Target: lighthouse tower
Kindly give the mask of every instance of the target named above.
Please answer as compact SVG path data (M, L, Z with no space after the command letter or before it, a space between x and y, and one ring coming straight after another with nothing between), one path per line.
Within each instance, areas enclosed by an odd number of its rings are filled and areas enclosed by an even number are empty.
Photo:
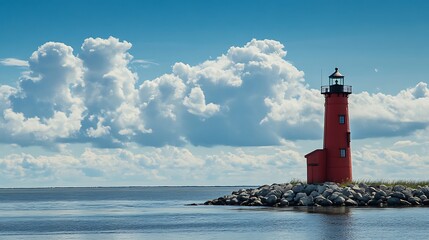
M323 149L318 149L306 155L307 163L307 183L319 183L329 181L339 183L352 180L352 164L351 159L350 136L349 118L348 109L348 96L352 91L352 87L344 84L344 76L335 67L335 72L329 76L329 86L321 86L321 92L325 97L324 137Z

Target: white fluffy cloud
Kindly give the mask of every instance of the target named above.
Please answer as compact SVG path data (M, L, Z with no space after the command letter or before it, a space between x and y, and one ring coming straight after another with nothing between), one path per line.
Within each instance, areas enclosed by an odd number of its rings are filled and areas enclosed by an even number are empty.
M194 66L178 62L172 68L172 72L137 85L138 77L130 65L142 61L133 59L129 51L133 44L113 37L107 39L95 38L86 39L77 54L73 53L73 48L62 43L47 42L32 54L28 62L29 70L24 73L16 87L0 85L0 132L4 137L0 141L25 145L50 145L62 142L86 142L103 147L121 147L133 143L148 146L162 146L167 145L182 146L187 144L208 146L219 145L242 146L278 145L285 141L300 139L316 139L321 137L323 122L323 97L318 90L309 88L304 79L304 73L287 61L285 48L280 42L272 40L253 40L240 47L232 47L224 54L212 60L208 60ZM426 83L421 82L414 87L402 91L396 95L355 93L350 96L350 112L353 137L360 138L387 136L404 136L427 127L428 113L420 109L429 109L429 91ZM3 60L3 64L7 63L25 65L25 61Z
M267 180L269 175L269 181L284 181L298 177L303 174L304 168L299 162L301 155L297 152L276 147L271 147L264 149L260 149L261 153L256 153L252 150L239 148L218 154L211 152L207 154L196 154L185 148L167 146L160 148L145 148L144 152L139 153L124 149L103 149L87 148L80 154L76 156L67 153L51 155L10 154L0 158L0 179L3 187L32 186L50 186L54 185L69 186L105 186L135 184L142 185L196 185L221 184L247 184L272 183Z
M6 86L0 87L7 92L8 98L2 102L2 118L0 118L0 129L1 133L8 137L3 141L25 145L38 144L55 144L55 139L67 138L76 133L80 130L82 117L85 108L81 98L75 94L75 90L82 85L82 65L81 60L73 55L73 49L61 43L47 42L31 55L29 62L30 72L24 72L17 89Z
M422 109L429 109L429 91L426 83L420 82L414 87L403 90L396 95L389 95L381 93L371 94L364 92L350 95L350 111L352 126L352 130L355 137L360 138L378 137L383 136L387 137L392 136L406 136L420 129L424 129L428 126L429 112Z
M409 180L426 180L429 169L429 159L426 154L419 154L415 151L407 151L407 149L394 149L398 145L396 144L391 147L367 146L353 150L353 160L354 174L355 178L363 179L386 180L396 180L400 179Z

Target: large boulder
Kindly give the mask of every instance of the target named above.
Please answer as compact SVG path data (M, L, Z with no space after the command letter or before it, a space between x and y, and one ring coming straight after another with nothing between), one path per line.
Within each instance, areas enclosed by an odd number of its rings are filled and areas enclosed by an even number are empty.
M304 193L300 192L298 193L297 193L294 199L295 202L299 202L301 198L308 196Z
M304 190L304 192L308 195L312 194L310 193L316 190L317 189L317 185L311 184L307 184Z
M333 194L334 192L334 190L328 188L328 189L325 190L322 195L323 197L327 198Z
M409 189L407 189L401 192L405 195L406 200L407 199L411 197L413 197L412 191Z
M374 196L374 199L385 199L383 198L387 197L387 195L383 190L379 190Z
M401 192L394 192L389 195L389 196L405 200L406 198L406 196Z
M418 197L422 196L423 194L424 196L424 192L423 191L419 189L416 189L412 191L413 196Z
M283 194L283 192L277 189L273 189L275 190L272 190L265 196L268 197L272 195L276 196L277 198L281 198L281 197Z
M421 201L422 200L418 197L410 197L409 199L408 197L408 202L409 202L413 205L420 205Z
M300 183L299 183L293 187L292 190L294 193L299 193L303 192L303 191L305 188L305 186Z
M321 195L318 191L314 191L309 194L309 195L313 197L314 198L318 196L322 196Z
M329 197L326 198L334 202L334 200L340 196L341 195L337 192L332 193Z
M332 201L335 206L341 206L345 203L345 199L341 196L339 196Z
M247 201L250 197L249 195L245 193L241 193L241 194L237 196L238 201L243 202L243 201Z
M395 206L400 205L400 200L402 199L395 197L388 197L387 200L387 204L390 206Z
M283 196L283 198L290 202L294 200L295 194L292 190L289 190L285 192Z
M258 192L256 192L256 196L260 197L263 196L263 197L267 196L267 195L271 190L269 188L269 186L267 187L260 188Z
M422 192L423 190L423 192L426 196L427 197L429 198L429 188L427 185L426 187L422 187L421 190Z
M321 195L327 188L327 186L325 185L318 185L317 188L317 193L318 191Z
M311 196L304 196L306 197L302 197L299 201L299 205L306 206L313 206L314 204L313 197Z
M289 201L285 200L287 199L282 198L280 201L279 206L284 207L289 205Z
M266 204L270 206L271 206L277 203L277 199L278 199L275 195L271 195L267 197L266 200Z
M344 196L348 198L352 198L354 193L355 195L356 193L349 187L347 187L345 188L340 191Z

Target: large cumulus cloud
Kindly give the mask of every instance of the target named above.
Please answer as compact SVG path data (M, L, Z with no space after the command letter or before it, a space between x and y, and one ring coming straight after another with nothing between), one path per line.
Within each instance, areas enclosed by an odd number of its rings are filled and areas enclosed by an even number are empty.
M278 145L286 140L313 139L321 137L323 124L323 97L318 90L309 88L304 79L304 74L286 59L286 50L280 42L272 40L253 40L240 47L232 47L219 57L193 66L180 62L173 65L172 72L151 80L145 80L138 86L138 77L129 65L134 61L129 51L133 44L113 37L107 39L95 38L86 39L77 54L70 46L61 43L47 42L32 54L28 61L28 69L24 72L16 87L0 85L0 133L4 136L0 141L25 145L50 145L67 142L88 142L100 147L121 147L131 143L152 146L174 145L179 146L188 144L209 146L218 145L246 146L263 145ZM417 130L426 128L428 116L422 109L429 109L429 91L426 83L420 83L416 86L402 91L396 95L358 93L350 95L350 108L354 136L359 138L409 134Z

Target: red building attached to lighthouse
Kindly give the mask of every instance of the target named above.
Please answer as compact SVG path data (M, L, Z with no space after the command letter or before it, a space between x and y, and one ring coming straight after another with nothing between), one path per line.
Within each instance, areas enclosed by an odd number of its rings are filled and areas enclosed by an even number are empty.
M350 136L349 118L348 109L348 95L352 93L352 87L344 84L344 76L335 67L335 72L329 76L329 86L321 86L321 92L325 97L324 139L323 145L323 149L318 149L306 155L307 163L307 183L312 183L335 182L340 183L352 180L352 164L351 159Z

